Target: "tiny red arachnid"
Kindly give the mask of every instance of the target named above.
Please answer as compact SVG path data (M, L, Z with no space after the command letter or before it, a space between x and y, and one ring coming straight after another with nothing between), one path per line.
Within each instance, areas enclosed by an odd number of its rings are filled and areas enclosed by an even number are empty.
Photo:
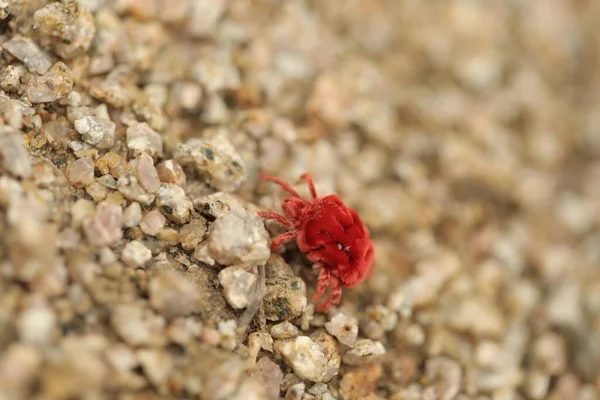
M278 184L290 194L282 203L283 215L270 211L259 211L258 215L264 219L275 220L292 230L275 237L270 248L275 251L281 244L295 239L300 250L314 263L312 268L319 269L318 287L312 300L316 300L324 294L327 287L331 287L329 296L325 302L317 306L317 311L323 311L340 302L342 288L356 285L364 280L371 273L374 259L374 248L367 229L359 217L356 211L346 206L337 195L329 195L322 198L318 197L312 176L308 173L302 174L301 179L307 182L312 199L308 200L301 197L290 185L279 178L260 173L261 178Z

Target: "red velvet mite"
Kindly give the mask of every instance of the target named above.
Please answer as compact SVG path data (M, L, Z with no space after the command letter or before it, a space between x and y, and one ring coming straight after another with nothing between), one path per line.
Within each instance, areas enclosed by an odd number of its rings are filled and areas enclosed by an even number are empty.
M260 173L261 178L278 184L290 194L282 203L283 215L270 211L259 211L258 215L264 219L273 220L291 229L272 240L271 250L277 250L281 244L296 239L299 249L314 263L312 268L319 269L319 274L317 290L313 298L316 302L330 286L330 293L326 301L316 307L317 311L323 311L340 302L343 287L350 287L358 284L370 275L374 259L374 248L367 229L359 217L356 211L346 206L337 195L329 195L322 198L318 197L312 176L307 172L300 177L307 182L313 200L302 199L291 185L278 178Z

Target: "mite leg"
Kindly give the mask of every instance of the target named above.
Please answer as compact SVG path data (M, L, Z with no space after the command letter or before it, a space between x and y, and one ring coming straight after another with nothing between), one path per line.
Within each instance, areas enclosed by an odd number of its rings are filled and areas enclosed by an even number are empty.
M328 297L325 302L316 306L316 312L323 312L330 308L331 306L339 304L340 300L341 300L342 288L338 279L334 276L330 276L328 283L330 286L330 292Z
M325 292L329 284L330 278L330 274L327 268L324 267L324 264L320 263L315 263L312 267L316 269L320 269L319 277L318 278L317 291L313 297L313 301L315 301L322 296Z
M301 179L305 180L307 183L313 200L317 198L317 195L315 185L311 174L310 173L306 173L301 176Z
M259 175L261 179L274 182L281 186L284 190L288 192L293 196L299 198L300 198L299 194L295 191L291 185L281 179L277 177L271 176L260 172Z
M278 236L274 239L271 245L271 250L277 250L279 247L281 245L296 238L298 233L297 231L289 231Z
M277 213L270 211L258 211L257 213L261 218L271 220L275 220L281 224L288 227L294 227L294 224L283 216Z

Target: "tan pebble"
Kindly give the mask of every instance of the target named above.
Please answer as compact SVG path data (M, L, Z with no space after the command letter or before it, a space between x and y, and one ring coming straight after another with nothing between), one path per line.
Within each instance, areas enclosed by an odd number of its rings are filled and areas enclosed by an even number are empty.
M84 187L94 182L94 164L93 160L89 157L84 157L72 162L67 166L66 173L67 178L71 184L77 187Z
M174 160L165 160L157 165L156 167L160 181L164 183L170 183L175 184L179 186L184 186L186 182L186 176L182 168L178 162Z
M157 210L152 210L144 215L140 224L141 230L146 234L156 236L164 227L166 222L166 218Z

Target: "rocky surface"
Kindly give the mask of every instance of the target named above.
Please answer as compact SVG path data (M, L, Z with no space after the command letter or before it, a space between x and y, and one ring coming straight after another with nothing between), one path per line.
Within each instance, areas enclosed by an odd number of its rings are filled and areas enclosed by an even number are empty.
M592 1L528 1L292 0L288 1L222 0L0 0L0 399L171 399L234 400L581 399L600 399L600 90L599 3ZM357 287L344 289L341 304L325 314L314 312L315 271L293 243L276 255L269 250L270 240L284 230L257 217L259 209L281 210L284 191L258 180L258 170L283 177L303 195L310 194L299 178L305 171L313 174L319 194L336 193L358 212L372 234L377 259L372 277Z

